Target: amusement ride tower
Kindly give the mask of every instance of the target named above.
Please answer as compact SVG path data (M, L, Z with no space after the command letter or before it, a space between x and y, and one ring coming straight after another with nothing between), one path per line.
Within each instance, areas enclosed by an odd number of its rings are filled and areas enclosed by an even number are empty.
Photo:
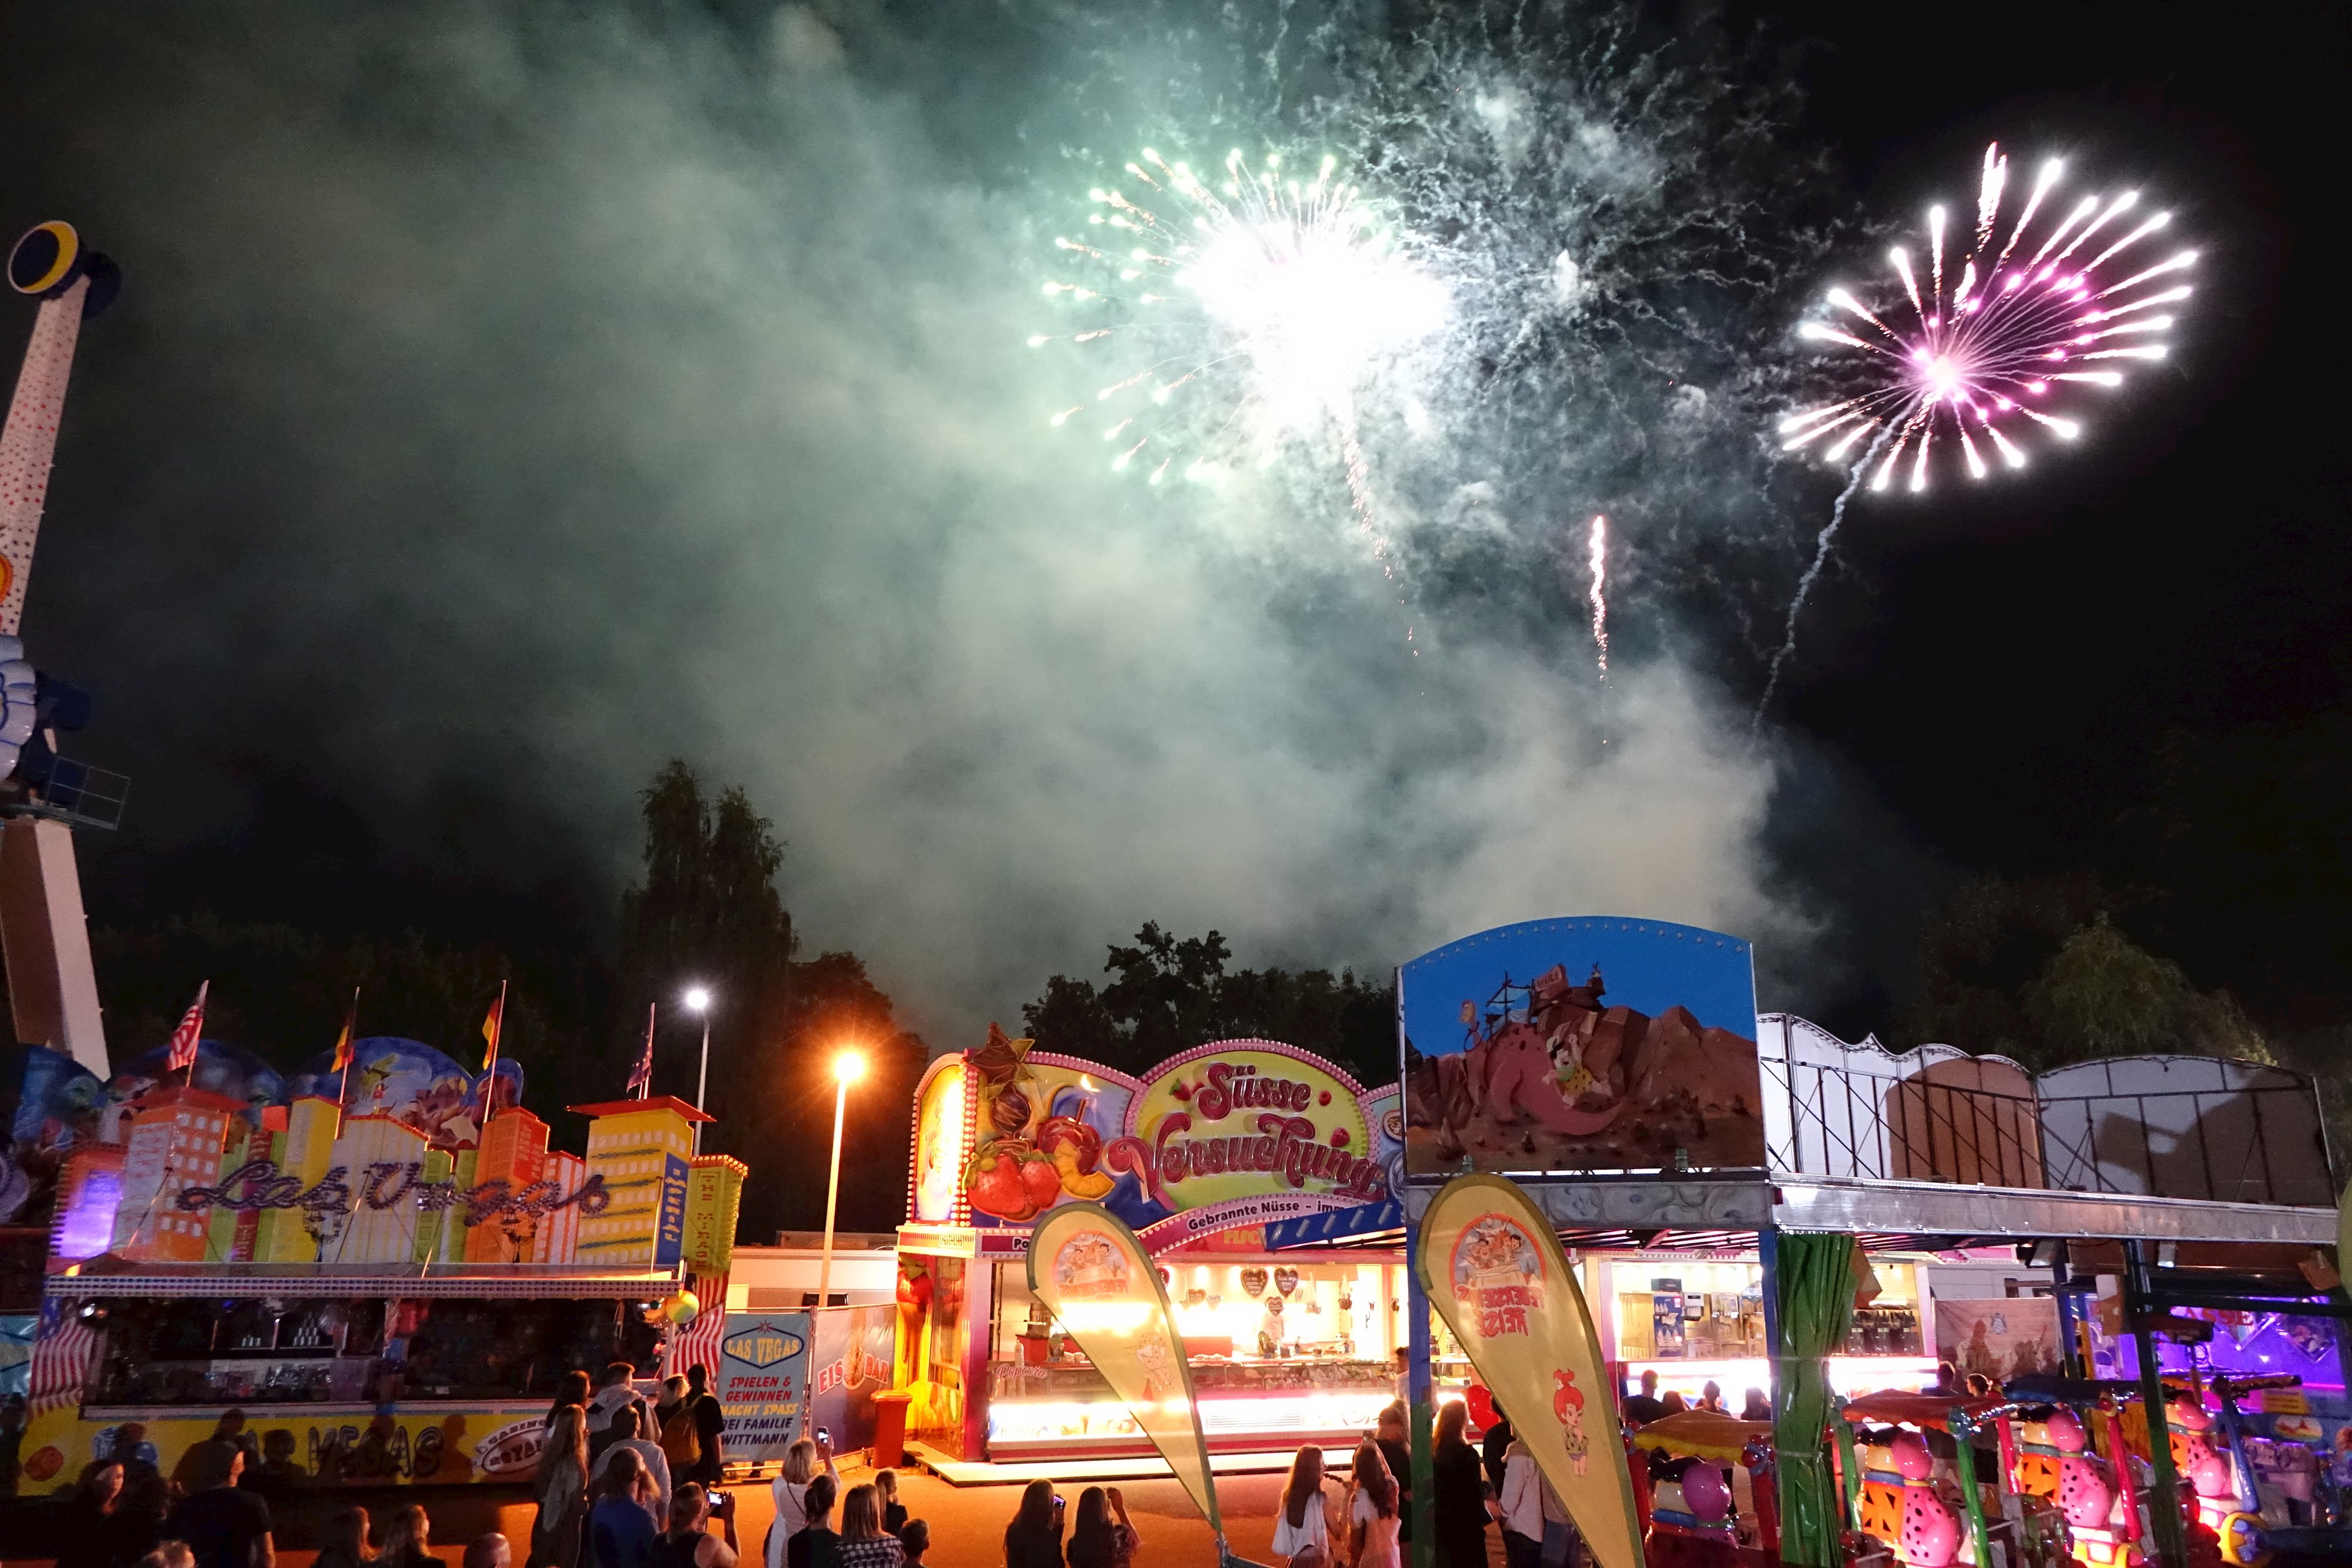
M75 825L111 828L119 823L126 780L58 756L56 734L81 727L90 702L82 689L37 672L26 657L20 624L72 361L82 322L104 309L120 289L120 273L109 257L87 248L70 224L41 224L20 237L6 259L11 287L41 302L0 440L0 931L16 1040L63 1051L103 1079L110 1075L72 836Z

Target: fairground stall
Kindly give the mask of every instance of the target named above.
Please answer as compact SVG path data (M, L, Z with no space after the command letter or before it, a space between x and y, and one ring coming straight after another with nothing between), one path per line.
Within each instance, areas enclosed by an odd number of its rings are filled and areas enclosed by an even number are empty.
M145 1458L171 1476L190 1446L238 1410L273 1476L315 1485L528 1478L535 1465L543 1416L562 1375L625 1359L651 1375L693 1354L715 1366L743 1166L727 1156L695 1153L698 1110L667 1095L572 1106L590 1124L584 1155L550 1148L550 1126L520 1104L520 1077L509 1062L480 1079L414 1040L357 1040L349 1074L308 1071L285 1083L236 1049L205 1042L192 1073L135 1066L91 1099L103 1108L59 1166L23 1460L27 1490L70 1484L100 1455Z
M2218 1410L2213 1379L2294 1375L2242 1396L2237 1413L2260 1448L2239 1492L2272 1487L2282 1525L2294 1521L2291 1487L2347 1422L2340 1326L2348 1306L2335 1270L2336 1190L2317 1100L2308 1079L2266 1064L2195 1057L2137 1057L2073 1064L2035 1075L2013 1061L1935 1044L1895 1054L1871 1040L1852 1045L1792 1015L1757 1015L1748 945L1734 936L1654 921L1583 916L1507 926L1458 941L1403 966L1398 982L1405 1061L1405 1210L1414 1225L1443 1184L1465 1170L1507 1175L1567 1246L1622 1400L1638 1395L1643 1373L1688 1403L1713 1383L1734 1417L1759 1390L1777 1420L1780 1521L1815 1533L1789 1560L1829 1562L1838 1529L1860 1528L1836 1494L1823 1437L1831 1398L1928 1389L1941 1360L1996 1385L2050 1375L2146 1380L2134 1450L2153 1510L2151 1551L2179 1561L2185 1480L2176 1470L2157 1366ZM1408 1310L1416 1389L1435 1389L1444 1363L1422 1311Z
M1032 1048L992 1030L987 1046L935 1061L917 1092L908 1223L900 1230L899 1385L910 1392L909 1436L934 1458L963 1461L1139 1456L1152 1451L1118 1399L1030 1292L1024 1260L1032 1227L1048 1208L1076 1198L1100 1203L1129 1223L1157 1259L1178 1315L1209 1445L1220 1452L1288 1448L1308 1440L1350 1444L1401 1392L1394 1352L1407 1341L1401 1216L1391 1193L1401 1134L1396 1088L1368 1090L1334 1064L1290 1045L1254 1039L1214 1041L1169 1060L1140 1077Z

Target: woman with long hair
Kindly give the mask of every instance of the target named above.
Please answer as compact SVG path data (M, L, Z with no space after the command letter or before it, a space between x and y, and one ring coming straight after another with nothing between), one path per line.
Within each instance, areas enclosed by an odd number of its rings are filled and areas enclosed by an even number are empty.
M424 1507L412 1503L395 1510L386 1526L384 1547L375 1560L378 1568L443 1568L429 1548L430 1521Z
M341 1509L330 1517L322 1532L320 1547L314 1562L314 1568L365 1568L377 1561L377 1554L369 1543L371 1519L365 1509L356 1506Z
M63 1510L57 1548L58 1568L125 1568L145 1551L129 1552L128 1527L131 1515L122 1507L125 1487L125 1468L120 1461L103 1460L91 1465Z
M884 1468L875 1471L874 1484L882 1513L882 1529L894 1537L906 1526L909 1513L898 1498L898 1474L894 1469Z
M1063 1506L1049 1479L1038 1479L1028 1483L1015 1515L1004 1532L1005 1568L1064 1568L1063 1536Z
M1433 1490L1436 1556L1441 1568L1486 1568L1486 1531L1489 1520L1485 1478L1479 1452L1466 1441L1467 1409L1463 1402L1454 1399L1438 1412L1433 1449Z
M656 1568L736 1568L737 1553L729 1542L708 1532L709 1496L699 1483L687 1482L675 1489L670 1503L667 1531L662 1540Z
M536 1474L539 1511L532 1530L528 1568L576 1568L586 1509L586 1438L583 1404L559 1405L552 1414Z
M808 1524L804 1498L810 1482L820 1473L834 1476L837 1489L838 1478L830 1456L812 1438L803 1437L788 1447L780 1473L771 1487L775 1516L764 1553L768 1568L784 1568L789 1539Z
M1125 1568L1138 1551L1139 1539L1127 1517L1124 1503L1117 1490L1088 1486L1080 1495L1066 1552L1069 1568Z
M840 1568L900 1568L902 1550L898 1538L883 1528L881 1506L877 1488L870 1483L851 1487L844 1498L839 1545L835 1558Z
M1297 1450L1279 1500L1272 1546L1275 1554L1286 1560L1292 1568L1328 1568L1331 1558L1327 1502L1324 1491L1324 1458L1320 1448L1307 1444Z
M1400 1568L1401 1493L1380 1446L1371 1439L1360 1442L1353 1459L1351 1477L1353 1500L1349 1506L1349 1547L1352 1568Z
M653 1568L657 1537L649 1506L654 1495L652 1480L640 1456L633 1449L615 1448L606 1449L610 1462L604 1466L600 1496L589 1516L588 1530L597 1568Z
M585 1408L590 1396L590 1383L588 1374L581 1370L574 1370L565 1374L559 1382L555 1397L543 1425L552 1427L558 1414L567 1406Z

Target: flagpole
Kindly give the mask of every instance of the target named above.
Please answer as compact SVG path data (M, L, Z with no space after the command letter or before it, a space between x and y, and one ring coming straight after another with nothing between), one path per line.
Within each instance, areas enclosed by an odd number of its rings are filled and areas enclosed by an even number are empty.
M502 1042L505 1004L508 998L509 980L502 979L499 998L497 1006L496 1024L490 1034L488 1056L485 1064L483 1103L485 1126L495 1106L495 1072Z
M645 1050L641 1058L637 1097L643 1100L650 1097L650 1081L657 1006L657 1002L648 1001L648 1022Z
M341 1074L338 1098L339 1114L338 1123L339 1128L347 1110L349 1071L355 1050L356 1007L361 989L356 985L343 1030Z

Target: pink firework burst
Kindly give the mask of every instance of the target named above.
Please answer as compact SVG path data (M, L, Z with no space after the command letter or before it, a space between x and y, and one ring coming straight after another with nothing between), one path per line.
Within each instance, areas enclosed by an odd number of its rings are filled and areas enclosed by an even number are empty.
M1925 490L1934 457L1954 453L1970 477L1987 477L1993 459L2014 470L2027 465L2023 443L2039 429L2072 441L2084 428L2073 407L2081 388L2117 388L2127 365L2164 359L2170 307L2191 293L2179 276L2197 259L2190 249L2150 264L2140 246L2168 226L2169 213L2137 216L2137 193L2084 196L2060 217L2049 199L2063 171L2056 160L2044 164L2013 221L2004 226L2001 204L2010 164L1995 144L1986 151L1973 235L1948 235L1945 207L1927 212L1927 277L1921 278L1909 251L1898 246L1888 253L1900 295L1876 309L1843 287L1829 290L1828 304L1852 321L1807 322L1801 336L1858 351L1872 385L1856 395L1793 415L1780 425L1786 451L1824 443L1822 453L1836 461L1866 439L1885 453L1868 485L1884 491L1906 466L1908 489Z

